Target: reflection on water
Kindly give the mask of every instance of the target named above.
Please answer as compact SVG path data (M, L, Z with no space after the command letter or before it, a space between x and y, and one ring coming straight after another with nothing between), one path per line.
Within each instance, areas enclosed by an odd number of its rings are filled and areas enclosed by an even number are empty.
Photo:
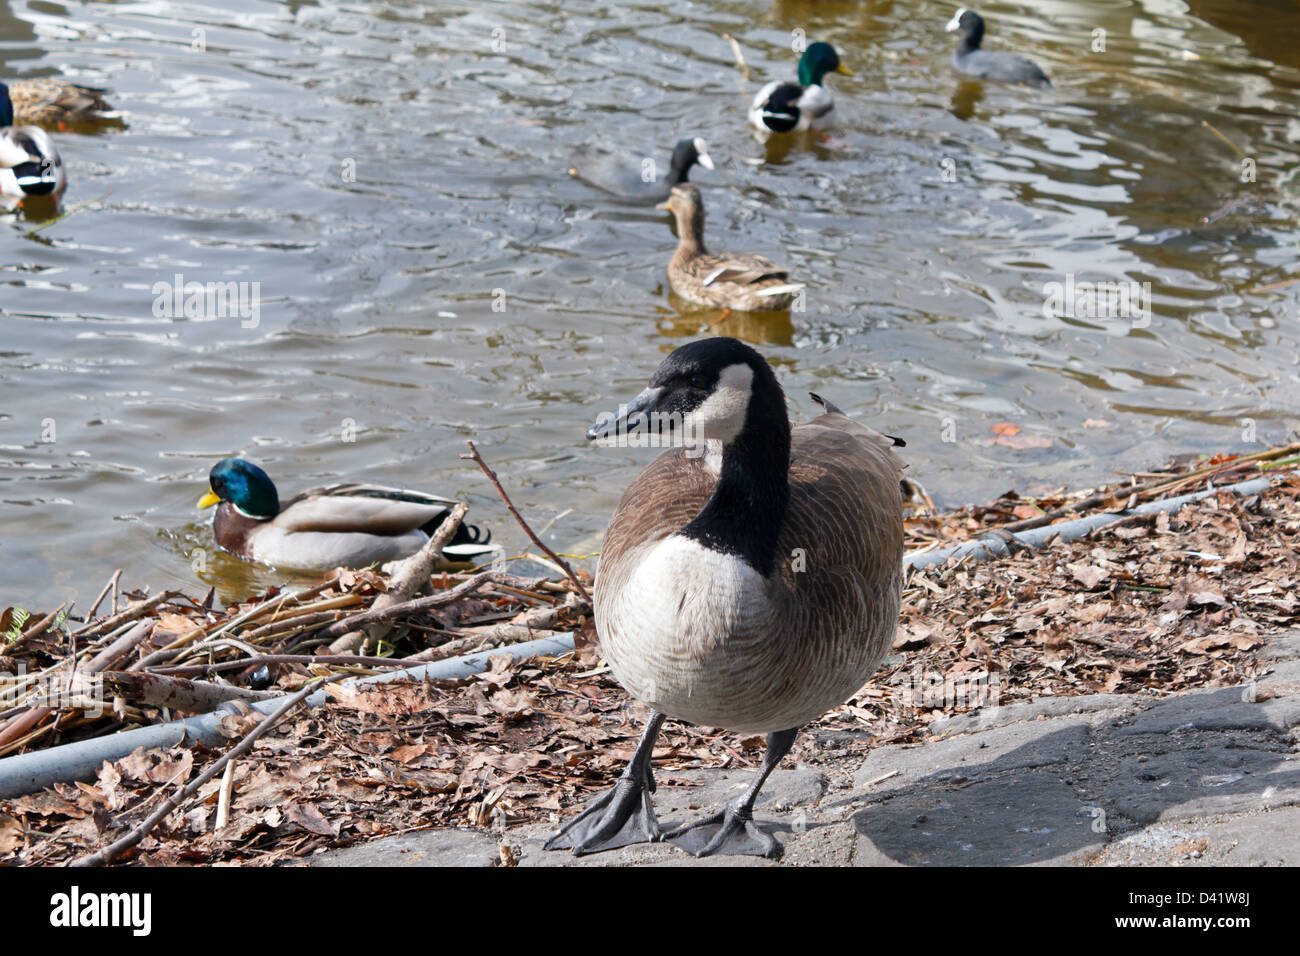
M201 578L235 592L281 578L216 554L195 505L213 460L237 452L262 461L289 492L344 476L468 496L476 521L523 545L479 473L456 458L471 436L538 524L570 508L547 535L559 549L589 550L626 484L651 452L586 448L581 435L595 412L631 390L682 339L708 330L760 342L787 387L793 417L810 415L809 389L907 439L912 472L943 503L982 498L1008 488L1088 482L1185 452L1283 440L1297 417L1296 162L1300 79L1291 3L1280 0L998 3L984 6L988 47L1032 55L1056 85L1043 91L962 83L950 70L952 2L888 2L436 3L53 4L16 0L0 16L4 76L53 75L111 88L124 125L57 134L70 182L63 218L32 234L49 210L0 218L0 511L7 598L42 606L93 591L119 565L136 584L194 583L193 551L208 556ZM661 156L684 135L704 136L719 169L693 173L708 202L710 243L770 255L808 284L807 311L777 316L680 311L662 274L675 243L666 215L618 206L566 175L567 153L586 142ZM857 75L833 77L839 123L829 136L753 141L744 110L759 82L794 74L794 29L834 44ZM1073 274L1081 281L1150 283L1150 325L1043 315L1044 286ZM261 320L153 314L154 286L180 281L258 283ZM1052 445L1017 451L990 444L990 425L1009 419ZM745 83L722 33L737 38L752 74Z

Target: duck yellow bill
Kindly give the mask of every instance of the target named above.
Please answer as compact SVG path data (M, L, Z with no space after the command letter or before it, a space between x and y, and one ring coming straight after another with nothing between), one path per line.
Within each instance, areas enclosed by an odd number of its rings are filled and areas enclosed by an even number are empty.
M198 501L197 506L200 509L205 509L219 503L221 499L213 492L209 489L207 493Z
M836 69L839 73L851 76L855 75L853 71L843 64L842 63L838 65Z

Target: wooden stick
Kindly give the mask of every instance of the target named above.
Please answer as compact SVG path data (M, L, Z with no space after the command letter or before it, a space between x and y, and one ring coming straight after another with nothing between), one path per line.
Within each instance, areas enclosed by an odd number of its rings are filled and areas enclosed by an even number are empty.
M495 578L496 572L484 571L448 590L380 608L373 607L369 610L329 625L312 635L314 639L330 639L353 630L358 626L395 619L418 611L441 606L454 601L472 592Z
M33 228L26 233L26 237L30 238L45 229L57 223L106 198L112 194L113 190L109 190L94 199L88 200L53 218Z
M109 592L113 588L123 572L123 569L119 568L113 574L103 588L91 606L86 615L86 620L89 621L93 619L100 605Z
M358 665L370 667L406 667L413 661L418 661L419 657L403 658L389 658L355 655L267 654L210 664L178 665L155 669L149 672L174 676L208 674L251 667L261 664L321 664Z
M468 503L458 502L427 542L414 554L402 560L390 577L387 591L372 602L371 610L376 611L402 604L428 586L434 566L442 559L442 550L453 538L468 510ZM378 643L393 627L381 618L368 623L364 632L353 629L331 644L329 650L336 654L354 653L370 642Z
M568 605L536 608L525 613L521 621L503 623L480 628L462 629L460 636L411 656L409 661L436 661L461 654L477 652L487 646L507 645L550 636L555 632L550 629L565 610L573 609Z
M1290 286L1300 282L1300 277L1256 287L1248 290L1246 290L1251 293L1257 293L1276 290Z
M180 595L180 591L166 590L155 596L132 604L121 612L102 619L97 622L89 623L71 634L75 638L97 635L114 629L123 624L141 617L158 605Z
M37 707L28 709L12 718L5 724L0 726L0 752L7 746L25 735L37 724L53 711L47 707Z
M1240 465L1273 459L1300 451L1300 443L1270 449L1201 468L1179 475L1165 475L1155 480L1132 486L1113 489L1072 502L1050 512L1030 518L997 526L993 530L1012 532L1034 528L1049 524L1061 517L1103 504L1112 497L1123 495L1142 495L1171 490L1197 479L1230 471Z
M109 694L132 702L196 713L206 713L231 700L257 701L281 697L281 692L252 690L225 684L218 684L150 673L134 673L119 671L104 673L101 678L104 687Z
M593 603L590 595L579 580L569 564L561 558L536 535L515 507L503 488L495 472L486 464L472 441L466 441L471 453L460 455L462 459L473 460L490 480L512 515L535 545L541 549L545 554L561 568L589 606Z
M6 653L11 654L22 646L30 639L40 635L56 620L60 613L72 606L66 603L60 605L56 610L48 614L35 623L32 627L19 634L6 650Z
M1201 124L1208 129L1237 153L1240 158L1246 156L1236 144L1220 131L1206 120L1202 120Z
M729 42L738 65L742 71L744 79L747 83L750 79L750 74L739 43L728 33L723 33L722 37Z
M276 610L288 600L296 598L297 594L287 592L267 602L257 605L232 619L216 624L215 628L209 632L211 624L194 628L162 648L133 663L128 669L132 671L143 670L155 664L174 659L182 649L201 637L214 637L240 624Z
M138 623L127 632L103 649L82 668L83 672L94 673L106 669L126 654L149 634L157 620L153 618L146 618Z
M287 714L320 686L347 676L339 674L322 677L305 685L297 692L286 699L282 705L261 721L234 747L191 782L161 804L159 808L135 828L108 846L72 861L68 866L77 867L101 866L110 863L127 850L135 846L186 799L224 770L227 765L250 750L253 744Z
M233 791L234 771L238 761L232 760L225 766L220 787L218 805L214 825L214 833L218 832L226 826L229 820L230 807Z

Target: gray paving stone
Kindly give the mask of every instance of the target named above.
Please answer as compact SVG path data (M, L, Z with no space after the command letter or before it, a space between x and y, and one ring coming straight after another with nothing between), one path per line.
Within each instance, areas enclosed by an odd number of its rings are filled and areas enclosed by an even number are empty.
M505 842L519 844L522 850L520 866L627 865L774 865L773 861L743 857L716 857L697 860L671 844L643 844L577 858L568 852L543 850L541 846L557 827L550 825L507 832ZM666 830L716 809L743 791L752 782L753 769L730 769L721 771L687 771L661 780L655 796L656 813L662 827ZM804 767L774 772L761 792L755 810L755 822L785 846L797 827L803 836L818 825L811 821L812 809L826 791L825 779L819 771ZM846 863L851 851L851 841L843 840L837 850L815 845L826 841L821 834L816 840L800 841L800 848L785 862L812 857L824 859L837 853ZM671 785L678 780L694 786ZM565 814L566 822L576 810Z
M1189 821L1151 826L1116 841L1105 850L1098 861L1101 865L1120 866L1157 865L1300 866L1300 808L1291 807L1265 812L1204 817Z
M1284 732L1300 723L1300 696L1290 696L1251 702L1242 698L1252 696L1249 687L1233 687L1202 691L1192 691L1163 699L1125 723L1118 732L1128 734L1167 734L1179 731L1212 730L1269 730Z
M1102 694L1078 697L1048 697L996 707L992 707L948 718L940 718L931 723L930 732L936 736L981 731L1020 722L1076 714L1110 710L1136 711L1151 703L1151 699L1132 695Z
M859 810L852 818L859 838L853 862L857 865L882 865L886 864L964 866L1044 864L1082 864L1090 861L1105 846L1106 836L1092 831L1093 817L1087 804L1049 771L1035 770L951 790L909 793Z
M945 738L916 746L883 747L871 753L853 775L854 789L829 790L821 771L805 767L777 771L762 792L755 818L784 848L780 861L724 856L698 860L669 844L642 845L580 858L540 849L555 823L513 828L503 835L462 829L425 830L318 855L308 865L420 865L487 866L498 862L502 842L520 850L523 866L1020 865L1202 865L1300 865L1300 656L1289 656L1292 641L1300 648L1300 634L1267 642L1271 673L1254 687L1269 698L1252 702L1242 688L1191 691L1158 701L1135 697L1052 698L942 722ZM752 769L662 774L655 802L665 828L720 806L750 783Z
M1291 660L1300 659L1300 630L1293 629L1288 631L1265 636L1263 646L1257 651L1255 656L1261 660Z
M1212 813L1236 812L1300 804L1300 757L1267 750L1223 745L1216 734L1208 741L1190 741L1163 754L1134 754L1122 759L1115 777L1098 795L1097 804L1110 813L1116 812L1139 824L1189 819Z
M872 751L854 777L854 787L861 790L870 783L870 795L897 791L960 784L972 779L985 778L1014 770L1046 766L1082 758L1089 730L1087 718L1078 715L1047 720L1013 724L984 731L914 746L888 746Z
M446 866L491 867L499 860L499 842L493 834L482 831L463 829L435 829L406 833L355 846L327 852L308 859L305 865L323 867L366 866Z

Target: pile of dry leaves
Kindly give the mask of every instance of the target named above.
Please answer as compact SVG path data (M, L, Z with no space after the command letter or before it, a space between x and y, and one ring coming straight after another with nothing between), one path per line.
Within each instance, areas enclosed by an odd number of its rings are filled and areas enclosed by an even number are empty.
M793 757L838 773L857 769L844 760L877 744L926 740L933 719L981 706L1045 696L1110 692L1158 695L1190 687L1242 682L1253 672L1252 649L1299 618L1294 590L1300 540L1300 482L1289 476L1261 495L1243 499L1223 492L1169 515L1120 522L1079 541L983 562L925 570L909 577L896 649L871 685L801 736ZM565 815L611 781L634 748L646 712L619 689L592 649L554 659L494 657L491 670L464 681L389 683L362 691L334 685L327 706L293 714L162 822L124 860L152 864L196 862L262 865L299 859L322 849L431 826L503 827ZM69 784L0 804L0 863L63 863L106 844L139 823L163 798L218 757L211 750L140 751L101 769L97 782ZM1010 517L1022 522L1074 514L1078 503L1099 497L1106 508L1143 494L1132 483L1092 495L1026 500L1010 497L983 509L909 518L912 541L959 541ZM654 755L657 778L667 787L683 769L757 765L763 742L668 722ZM261 718L253 712L226 718L225 734L236 741Z

